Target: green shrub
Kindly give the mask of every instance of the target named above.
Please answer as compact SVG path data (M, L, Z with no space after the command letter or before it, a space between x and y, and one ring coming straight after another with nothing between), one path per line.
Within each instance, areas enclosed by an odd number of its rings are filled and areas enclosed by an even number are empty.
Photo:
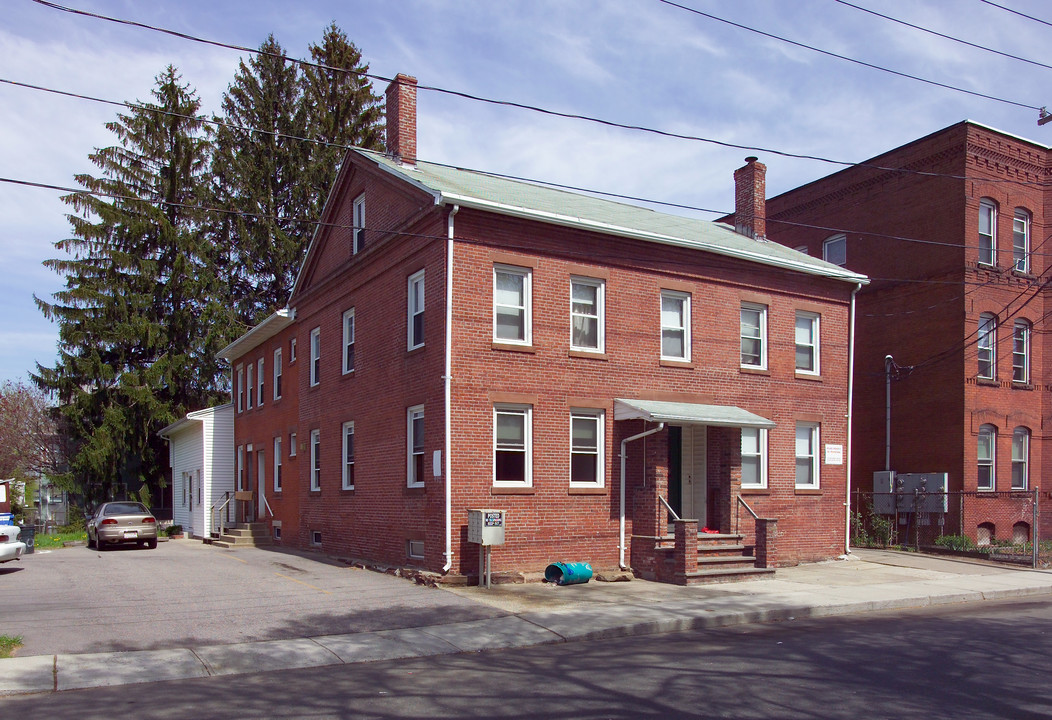
M941 547L958 552L975 550L976 546L974 542L970 537L962 535L943 535L935 540L935 545Z
M176 535L183 534L183 527L178 524L174 524L165 529L165 534L170 537Z

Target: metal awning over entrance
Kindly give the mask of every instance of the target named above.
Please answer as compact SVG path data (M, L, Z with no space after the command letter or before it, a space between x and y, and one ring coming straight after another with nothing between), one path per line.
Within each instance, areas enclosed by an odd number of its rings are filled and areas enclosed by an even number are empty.
M722 427L775 428L776 424L770 420L735 406L714 405L661 401L626 399L614 399L614 420L642 419L653 422L661 422L675 424L695 424Z

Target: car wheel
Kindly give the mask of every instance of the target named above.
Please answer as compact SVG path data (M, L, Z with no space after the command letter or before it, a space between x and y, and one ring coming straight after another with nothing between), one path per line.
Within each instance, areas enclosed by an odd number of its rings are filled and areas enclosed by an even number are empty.
M155 537L155 539L148 540L146 544L149 549L156 549L158 542L158 541Z

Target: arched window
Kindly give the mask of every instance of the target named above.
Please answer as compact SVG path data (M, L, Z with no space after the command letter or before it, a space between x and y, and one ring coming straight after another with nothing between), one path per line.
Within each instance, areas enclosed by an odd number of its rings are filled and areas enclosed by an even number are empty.
M977 447L977 489L982 490L995 490L996 454L996 426L985 424L979 428Z
M990 313L982 313L979 319L977 338L977 348L978 366L977 377L984 379L996 379L996 334L997 320L996 316Z
M1013 383L1030 384L1030 366L1031 326L1030 322L1024 319L1014 321L1013 328L1013 347L1012 354L1013 374L1012 379Z
M985 522L978 525L977 530L977 545L981 547L990 545L992 540L996 539L996 531L994 523Z
M1013 525L1012 534L1012 542L1018 545L1022 545L1030 542L1030 524L1020 520Z
M1030 430L1025 427L1016 427L1013 432L1012 449L1012 471L1011 490L1028 490L1029 451L1030 439Z
M980 202L978 225L978 263L991 266L996 265L997 247L996 238L997 216L997 203L989 198L982 198Z
M1013 223L1013 269L1018 272L1027 273L1031 272L1030 263L1030 255L1031 249L1030 236L1031 214L1025 208L1015 208Z

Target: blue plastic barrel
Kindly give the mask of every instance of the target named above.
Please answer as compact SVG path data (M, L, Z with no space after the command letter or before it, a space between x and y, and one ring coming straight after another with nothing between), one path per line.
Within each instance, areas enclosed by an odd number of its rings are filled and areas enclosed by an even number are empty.
M545 570L545 581L554 583L558 585L566 585L586 583L592 578L593 572L590 564L582 562L555 562L547 566Z

